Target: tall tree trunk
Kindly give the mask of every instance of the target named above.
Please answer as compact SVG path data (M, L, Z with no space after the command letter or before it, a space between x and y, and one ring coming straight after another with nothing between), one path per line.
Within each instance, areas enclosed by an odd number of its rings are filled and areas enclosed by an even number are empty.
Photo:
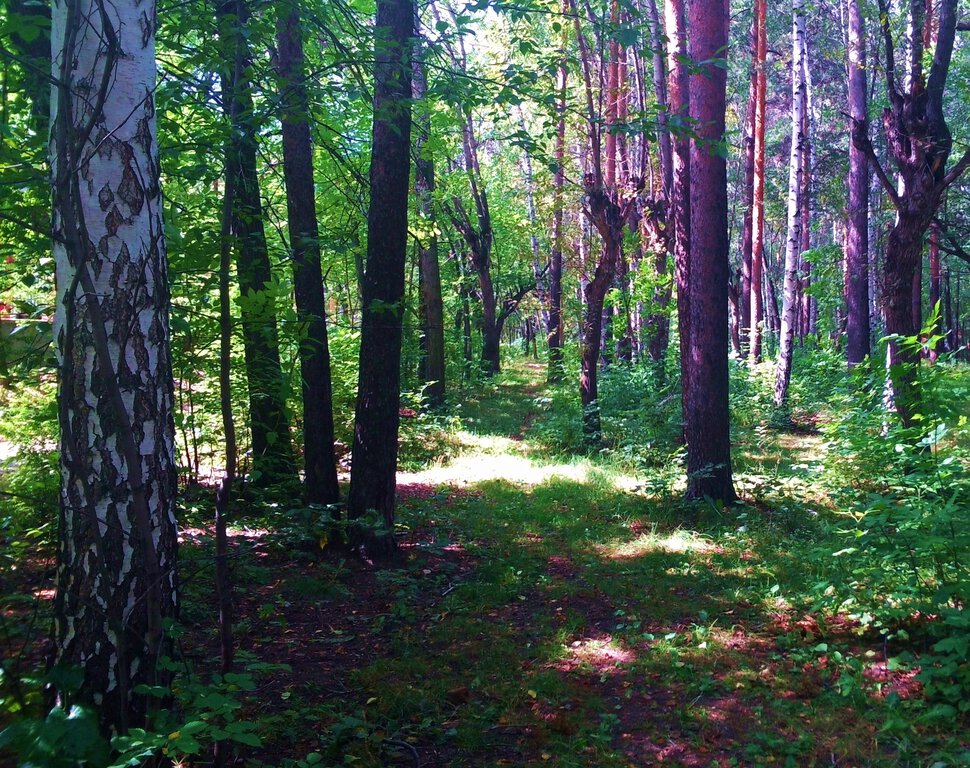
M594 104L591 71L591 53L577 12L575 0L571 0L570 7L573 15L583 75L591 156L591 171L584 179L584 186L587 218L597 228L602 240L601 254L596 263L593 274L583 288L584 305L580 382L580 394L583 411L583 429L585 441L594 445L601 440L601 424L598 403L598 365L603 335L603 311L606 294L612 285L619 261L624 229L631 201L622 202L618 194L616 171L616 134L608 130L605 159L601 151L600 134L600 117ZM619 45L613 40L610 47L604 121L607 128L616 124L617 114ZM611 20L618 21L618 3L614 0L611 6Z
M404 302L404 278L407 247L411 116L411 58L414 24L414 6L411 0L378 0L375 30L375 57L372 143L367 256L363 288L360 363L348 512L350 519L359 519L372 510L382 517L385 529L380 536L359 530L357 537L371 555L387 555L395 549L394 522L400 395L400 373Z
M691 345L690 276L691 268L691 164L690 139L683 131L673 136L673 172L669 214L670 230L672 234L677 302L680 361L689 360ZM668 92L671 116L681 125L688 125L690 116L689 66L687 60L687 19L683 0L668 0L665 4L665 28L668 41ZM692 379L682 375L682 415L686 437L690 429L688 422L691 414L689 389Z
M233 234L235 239L237 276L239 283L252 441L253 467L259 485L295 480L296 472L292 450L279 349L275 299L271 291L272 276L266 241L257 171L257 148L258 119L254 113L249 72L251 65L248 37L249 12L247 0L221 0L215 8L228 69L223 78L223 104L231 123L227 171L236 192L233 201Z
M691 219L690 240L690 339L687 358L682 359L682 377L687 380L687 497L693 499L710 498L729 503L736 499L732 478L730 444L728 358L728 281L727 186L726 159L717 151L725 136L726 69L713 63L727 56L729 13L728 0L693 0L690 4L691 57L697 69L690 77L690 112L697 124L697 136L691 145L690 168Z
M787 236L784 270L783 303L778 358L773 396L775 407L782 408L786 402L790 380L794 343L794 334L798 317L798 268L802 242L802 204L804 163L803 156L807 149L805 112L807 103L804 0L793 0L792 57L792 98L791 121L792 126L789 177Z
M737 307L739 319L737 334L742 357L747 357L750 347L752 253L753 233L753 215L755 156L755 119L760 67L758 59L759 28L757 9L752 18L751 38L752 60L749 89L749 96L745 120L745 130L743 146L744 158L743 168L744 172L742 192L743 209L743 217L741 243L741 268L740 283L738 287Z
M281 84L281 115L284 179L286 192L291 256L294 274L295 300L301 335L299 352L302 384L304 451L304 491L308 503L335 504L339 499L335 450L330 361L319 237L316 215L313 172L313 154L310 131L308 98L306 89L299 0L286 0L281 6L277 32L279 69Z
M757 35L755 65L756 83L753 149L752 234L752 248L750 282L750 318L748 323L750 340L750 354L755 363L761 363L764 315L763 290L762 286L764 270L765 232L764 199L766 168L765 164L767 52L767 0L755 0L755 12Z
M435 185L434 162L427 149L427 143L430 136L430 106L425 102L427 95L427 79L424 58L425 46L420 42L414 60L412 89L417 113L415 120L415 191L423 223L418 240L419 281L420 287L420 314L422 338L421 361L419 373L428 407L437 408L444 404L446 391L445 380L445 357L444 316L438 248L433 203Z
M846 264L847 282L847 363L851 367L861 362L870 354L869 279L868 265L869 255L869 172L868 161L864 153L854 142L850 142L849 153L848 200ZM850 118L868 133L868 117L866 71L866 35L861 8L861 0L848 0L848 97Z
M98 706L104 734L145 726L161 702L142 692L141 686L168 685L168 676L157 664L172 648L163 623L177 616L175 491L176 464L169 320L170 300L163 229L154 97L156 84L154 6L144 7L129 0L60 0L53 5L52 44L53 48L50 151L57 295L54 331L58 352L61 485L59 521L59 552L53 634L56 664L84 669L79 690L57 692L65 711L76 701Z
M554 156L555 167L553 197L553 221L549 276L549 306L547 332L549 351L548 379L551 383L561 381L563 377L563 328L562 305L563 249L563 217L565 174L565 122L567 78L568 71L565 59L566 29L564 24L561 42L560 60L557 67L556 97L557 123ZM563 14L568 13L568 0L563 0Z

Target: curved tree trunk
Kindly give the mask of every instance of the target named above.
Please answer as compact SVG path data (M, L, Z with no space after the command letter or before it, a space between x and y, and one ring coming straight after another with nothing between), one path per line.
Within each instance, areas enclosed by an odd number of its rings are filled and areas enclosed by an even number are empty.
M307 501L320 504L336 504L339 500L335 451L330 362L320 248L315 206L312 145L310 132L308 99L305 82L303 47L298 0L287 0L281 7L277 33L281 95L281 115L284 179L286 192L291 256L293 266L296 308L301 330L299 353L302 383L304 450L304 490Z
M60 453L62 476L54 637L57 665L82 668L85 676L77 693L59 691L60 702L67 710L74 701L97 705L105 734L144 726L160 702L138 690L139 686L167 685L168 677L157 664L171 650L163 622L175 618L177 606L175 494L176 480L169 322L170 301L162 220L155 118L154 6L144 8L134 1L60 0L53 5L52 39L54 48L50 146L57 295L55 322L59 369Z

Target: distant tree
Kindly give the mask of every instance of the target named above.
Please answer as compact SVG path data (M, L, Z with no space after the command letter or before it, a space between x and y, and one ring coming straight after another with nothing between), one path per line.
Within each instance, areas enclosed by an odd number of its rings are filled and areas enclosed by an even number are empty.
M296 480L280 356L276 309L260 193L257 163L259 119L254 110L251 80L252 63L249 42L249 0L218 0L216 15L226 64L222 77L223 105L230 122L227 156L227 184L233 185L232 233L234 238L237 277L239 284L247 385L249 390L249 423L252 439L253 468L261 485Z
M808 150L807 121L807 58L805 44L805 25L804 0L794 0L792 7L792 95L787 228L784 274L783 303L778 357L773 398L776 407L781 408L786 401L790 382L795 332L797 327L799 311L798 293L799 283L798 273L803 243L804 175Z
M689 359L691 327L690 260L691 256L690 237L691 228L690 139L687 130L690 120L689 67L687 60L686 13L684 0L669 0L665 5L665 29L668 42L667 61L669 106L672 124L681 128L673 134L672 159L672 176L669 211L667 217L673 241L679 336L679 356L682 363ZM687 422L691 415L689 404L690 379L682 376L682 413L685 435L688 430Z
M381 516L385 529L382 535L359 535L360 541L371 555L388 555L394 550L394 521L400 397L400 374L404 303L405 268L407 245L411 145L412 57L415 9L411 0L378 0L375 30L374 109L370 179L367 256L363 279L361 345L348 514L351 519L360 519L372 510Z
M548 378L551 383L561 381L563 377L563 323L562 300L564 220L565 154L567 94L566 36L568 27L564 24L561 32L559 58L556 73L556 132L554 148L553 215L547 298L548 302L547 325L546 329L549 349ZM568 13L568 0L563 0L562 14Z
M726 70L716 63L727 55L729 13L727 0L692 0L689 11L690 55L696 69L690 77L690 114L696 125L696 137L691 144L690 167L690 196L691 200L689 297L690 333L686 357L681 360L682 377L686 382L687 498L710 498L732 503L736 497L732 481L728 392L728 258L726 161L722 149L725 128Z
M55 333L58 349L61 486L57 591L54 607L55 663L84 669L79 692L60 691L60 703L68 708L75 700L98 707L105 734L144 726L159 702L142 688L168 682L157 661L171 650L165 621L175 616L177 604L175 499L176 481L169 320L170 304L156 138L154 8L134 1L60 0L53 5L54 22L50 154L53 195L53 237L57 277Z
M765 151L767 112L766 107L767 74L766 70L767 54L767 0L755 0L755 17L756 37L754 67L753 139L752 143L753 161L753 179L751 221L752 240L751 245L750 290L748 326L750 355L754 362L759 363L762 357L763 327L765 318L763 281L764 275L765 232Z
M428 148L431 106L427 99L427 77L425 59L426 44L419 40L414 57L412 90L415 101L415 191L422 223L418 233L418 255L421 337L421 351L419 377L424 387L424 397L430 407L435 408L444 405L446 390L444 315L438 246L433 200L435 185L435 165Z

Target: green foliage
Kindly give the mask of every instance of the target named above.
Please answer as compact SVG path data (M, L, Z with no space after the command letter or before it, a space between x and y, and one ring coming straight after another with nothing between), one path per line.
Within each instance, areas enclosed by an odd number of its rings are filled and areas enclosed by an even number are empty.
M58 705L42 716L23 716L0 733L0 750L12 752L22 767L43 766L53 768L134 768L151 759L165 758L176 763L201 754L216 741L226 741L251 747L261 746L253 723L240 717L244 697L253 695L257 688L254 675L284 668L250 661L242 673L215 674L208 682L164 659L162 666L182 672L171 689L142 687L140 693L166 700L174 694L178 707L159 711L152 729L132 728L124 735L116 735L108 741L101 732L95 709L81 705L73 705L68 712ZM26 679L21 682L23 688L40 690L48 684L67 685L80 683L80 676L69 670L56 669L42 680Z
M965 610L970 594L970 483L970 447L965 408L968 379L964 368L946 363L921 367L917 374L923 405L913 427L906 429L882 406L884 373L870 364L857 367L852 374L853 391L843 397L838 416L826 429L829 440L828 481L841 499L841 529L846 545L835 554L840 571L834 594L843 606L864 617L903 650L898 662L919 665L927 699L940 704L927 715L970 711L970 673L967 665L970 630ZM911 638L914 624L930 645L919 652L918 638Z

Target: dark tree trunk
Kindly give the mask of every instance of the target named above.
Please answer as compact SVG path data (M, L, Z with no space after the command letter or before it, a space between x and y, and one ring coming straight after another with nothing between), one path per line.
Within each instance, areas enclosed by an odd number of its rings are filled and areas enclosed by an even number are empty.
M418 241L421 341L420 380L424 386L424 396L428 407L437 408L445 403L445 360L444 315L438 249L433 203L435 184L434 162L425 149L430 133L430 107L426 102L427 82L424 60L424 47L422 43L414 59L412 91L417 112L415 146L415 190L420 214L423 220Z
M224 107L228 113L232 129L227 154L227 177L231 177L234 189L232 230L235 240L237 276L241 295L241 313L248 388L254 476L259 484L266 485L295 480L296 472L292 450L280 357L275 302L271 292L272 277L266 241L257 171L257 148L258 119L254 113L250 82L247 73L251 68L247 29L249 12L246 0L223 0L217 4L217 19L229 70L223 77Z
M687 359L682 359L682 375L687 382L689 416L686 420L688 499L711 498L727 503L736 500L732 479L728 393L728 257L726 160L716 152L725 135L726 69L705 63L690 78L690 114L697 122L697 138L692 142L690 162L691 219L689 284L691 325ZM693 0L690 5L691 57L694 62L713 62L726 56L729 12L727 0Z
M169 318L170 299L163 225L154 98L156 84L154 7L123 0L106 7L90 0L54 3L50 153L53 200L52 230L57 290L54 333L57 347L61 477L58 562L53 617L54 664L84 671L79 688L55 692L66 714L76 702L96 707L103 735L124 734L132 727L152 727L151 715L166 703L144 692L142 686L167 686L171 677L158 662L173 651L165 623L177 617L176 459Z
M314 193L313 162L308 100L305 82L303 47L298 0L287 0L281 7L277 33L281 98L284 179L286 192L291 256L294 274L295 299L301 335L299 352L302 383L305 480L304 491L308 503L333 504L339 502L334 436L331 377L325 301Z
M870 182L868 162L865 153L853 142L849 144L848 208L846 242L847 363L851 367L861 362L870 354L869 279L868 271L869 249L868 231L869 227L869 188ZM868 133L868 118L866 72L866 34L859 0L848 0L848 86L850 117Z
M378 0L375 33L374 115L370 177L367 259L363 283L360 364L348 512L350 519L359 519L372 510L381 516L385 530L379 535L360 531L355 535L371 555L387 555L395 549L394 522L400 395L400 373L409 197L411 110L411 58L414 12L411 0Z

